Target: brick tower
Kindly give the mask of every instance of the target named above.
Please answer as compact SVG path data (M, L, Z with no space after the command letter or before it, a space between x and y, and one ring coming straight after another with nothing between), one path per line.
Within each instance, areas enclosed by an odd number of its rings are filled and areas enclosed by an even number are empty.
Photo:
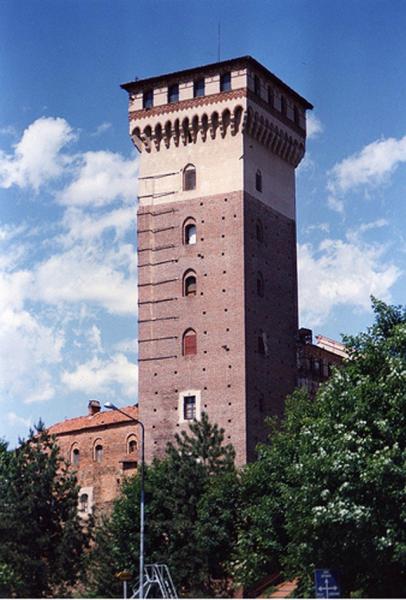
M271 415L282 416L285 396L296 386L297 292L295 202L295 169L305 153L306 111L313 106L251 57L243 57L178 72L128 83L122 86L129 94L130 135L140 154L138 228L139 320L139 409L146 428L146 455L148 462L155 455L162 455L167 442L191 420L206 410L211 421L225 428L227 440L234 444L238 465L253 459L256 444L266 438L265 417Z

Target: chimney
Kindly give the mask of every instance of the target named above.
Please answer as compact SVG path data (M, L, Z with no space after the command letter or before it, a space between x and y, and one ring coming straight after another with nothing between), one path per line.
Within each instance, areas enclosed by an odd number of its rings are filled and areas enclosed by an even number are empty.
M305 328L300 328L298 334L299 338L299 342L302 344L312 344L313 337L312 332L312 330Z
M100 403L98 400L90 400L88 404L88 415L91 416L92 416L100 412L101 408Z

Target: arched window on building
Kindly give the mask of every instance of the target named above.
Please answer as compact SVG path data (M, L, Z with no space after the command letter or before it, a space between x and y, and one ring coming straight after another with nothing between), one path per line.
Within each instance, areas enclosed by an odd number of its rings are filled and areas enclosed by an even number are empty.
M82 493L79 498L79 508L80 512L84 512L87 513L89 509L89 499L88 494L84 493Z
M183 171L183 190L186 191L192 190L196 189L196 169L194 165L192 164L187 164Z
M263 241L263 227L262 223L260 219L257 219L256 224L256 238L258 242L262 243Z
M192 245L196 244L196 225L194 220L193 219L189 219L184 223L183 230L183 243L186 245Z
M101 443L99 442L95 445L94 452L94 458L95 462L101 463L103 459L103 447Z
M137 439L134 437L132 437L128 440L127 445L127 453L130 454L136 454L137 452L138 446Z
M74 465L79 465L80 461L80 452L78 447L74 447L72 450L71 455L71 463Z
M264 295L264 279L262 274L259 270L257 273L256 281L257 293L258 296L263 297Z
M257 191L262 192L262 173L260 169L257 169L256 173L255 182L255 186Z
M195 296L197 292L197 280L195 272L190 270L184 274L183 281L183 296Z
M183 356L189 356L196 355L197 351L197 337L196 332L192 329L187 329L183 335L182 342L182 352Z

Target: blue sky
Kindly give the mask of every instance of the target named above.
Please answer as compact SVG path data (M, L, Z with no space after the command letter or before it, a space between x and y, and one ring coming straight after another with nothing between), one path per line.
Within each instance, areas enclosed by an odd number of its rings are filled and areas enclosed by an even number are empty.
M136 354L137 319L135 229L137 158L127 132L127 96L118 86L122 82L217 61L219 21L221 25L221 60L249 53L316 106L310 118L307 154L297 173L298 242L301 324L338 340L341 333L356 333L371 324L370 293L395 304L404 303L405 273L406 112L403 107L406 89L405 1L350 0L231 0L0 0L0 328L0 435L13 443L41 416L47 424L84 413L89 398L126 404L136 402L137 375Z

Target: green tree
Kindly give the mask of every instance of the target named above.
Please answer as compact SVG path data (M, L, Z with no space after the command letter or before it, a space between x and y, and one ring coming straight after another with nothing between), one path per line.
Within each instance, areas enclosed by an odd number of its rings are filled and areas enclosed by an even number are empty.
M233 509L225 516L221 525L215 518L215 508L208 501L209 496L216 504L222 501L221 489L228 494L232 487L236 489L237 476L234 466L234 449L229 445L223 446L224 432L215 425L210 424L207 415L203 413L202 420L191 423L190 431L177 434L174 445L169 443L164 460L155 460L145 473L146 507L145 555L147 562L162 562L168 564L176 586L181 595L196 596L211 595L213 591L223 590L227 587L225 567L232 537ZM114 582L114 573L123 569L130 569L136 579L138 572L139 542L139 503L140 481L138 476L124 483L120 498L116 501L111 518L96 531L96 546L89 565L89 575L91 582L89 593L115 596L120 593L120 586ZM101 562L107 554L109 558L109 574L106 573L106 564ZM230 500L235 507L238 498L234 496Z
M76 581L81 569L83 555L88 539L77 513L78 490L75 477L60 456L57 445L40 424L25 442L15 451L9 451L4 443L0 445L0 590L2 596L44 597L51 594L64 595Z
M269 486L263 504L246 508L250 517L248 539L243 542L245 522L240 532L235 574L249 580L249 575L276 561L283 566L286 576L300 576L300 594L313 596L313 569L332 567L339 571L344 596L397 597L404 593L406 558L406 317L404 309L389 306L374 300L375 324L365 333L345 339L350 357L320 389L314 401L306 400L302 392L295 393L288 403L287 416L280 431L273 435L269 446L263 448L258 464L252 468L259 474L259 486ZM244 560L251 549L251 567L244 572Z

